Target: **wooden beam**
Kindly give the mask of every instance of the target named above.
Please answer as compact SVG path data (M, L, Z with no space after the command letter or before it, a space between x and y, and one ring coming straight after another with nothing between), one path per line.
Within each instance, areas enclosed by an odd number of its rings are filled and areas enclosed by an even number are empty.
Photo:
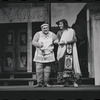
M32 72L32 22L28 21L27 30L27 72Z

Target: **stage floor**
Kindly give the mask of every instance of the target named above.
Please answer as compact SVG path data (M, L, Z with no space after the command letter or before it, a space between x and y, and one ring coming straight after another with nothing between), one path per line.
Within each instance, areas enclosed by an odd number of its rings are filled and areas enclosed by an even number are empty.
M63 86L58 87L57 85L55 86L48 88L50 87L39 87L35 88L32 86L0 86L0 100L100 100L100 86L88 85L80 85L80 86L76 88L72 86L70 87L61 87Z
M53 85L50 87L41 87L27 86L0 86L0 91L100 91L100 86L88 85L80 85L77 87L72 86L68 87L63 87L63 85Z

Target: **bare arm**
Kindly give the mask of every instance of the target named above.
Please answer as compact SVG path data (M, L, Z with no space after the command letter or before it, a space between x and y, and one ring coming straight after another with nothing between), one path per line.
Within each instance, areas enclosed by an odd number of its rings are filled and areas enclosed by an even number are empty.
M42 46L43 45L38 42L39 38L39 33L37 32L34 36L32 41L32 45L38 48L41 48Z

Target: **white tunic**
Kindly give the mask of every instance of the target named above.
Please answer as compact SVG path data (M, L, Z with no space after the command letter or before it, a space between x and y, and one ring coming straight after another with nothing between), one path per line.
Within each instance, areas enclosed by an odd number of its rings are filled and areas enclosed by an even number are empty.
M53 50L54 48L53 43L52 32L48 31L50 32L46 35L42 33L44 32L40 31L39 32L39 38L38 42L43 44L43 47L41 48L36 48L34 59L33 61L42 63L46 63L55 61L54 53Z

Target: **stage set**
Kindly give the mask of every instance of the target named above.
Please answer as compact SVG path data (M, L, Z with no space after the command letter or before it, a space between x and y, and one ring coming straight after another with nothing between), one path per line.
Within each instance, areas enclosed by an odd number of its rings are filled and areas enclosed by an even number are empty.
M100 100L100 95L97 94L100 93L100 66L99 68L100 63L99 58L100 60L100 46L98 45L100 42L100 4L94 3L35 3L21 3L23 4L18 3L14 4L15 3L9 3L3 4L1 2L0 7L0 100ZM74 29L76 34L77 42L77 48L80 67L82 74L82 75L79 80L79 85L77 88L72 85L68 87L64 87L63 85L57 85L57 62L55 61L51 71L50 79L50 83L51 87L35 87L36 83L36 71L35 73L36 68L35 64L33 61L34 54L35 50L34 46L32 46L32 41L33 37L36 32L41 30L41 25L45 22L49 24L50 31L54 32L56 35L58 31L58 26L54 23L63 18L64 18L68 20L70 27ZM55 52L55 58L57 55L57 47L55 44L54 54ZM72 60L71 55L69 58L71 62Z

